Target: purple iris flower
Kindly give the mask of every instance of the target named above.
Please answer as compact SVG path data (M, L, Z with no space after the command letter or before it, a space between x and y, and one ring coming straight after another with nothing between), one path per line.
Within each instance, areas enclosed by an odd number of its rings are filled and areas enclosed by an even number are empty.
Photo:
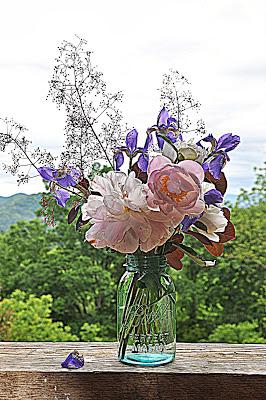
M196 216L190 216L186 215L182 221L181 223L183 232L187 232L189 230L190 226L194 224L200 219L203 214L203 211L200 215Z
M149 156L150 155L142 153L144 154L141 154L139 158L137 163L139 168L140 168L141 171L146 172L147 172L148 168L149 158Z
M228 133L223 135L218 139L218 141L216 147L215 146L215 151L224 150L222 151L228 152L232 150L237 147L237 146L240 142L240 137L237 135L232 135L232 133Z
M172 143L176 143L177 139L176 133L178 132L177 124L177 120L174 118L169 116L169 114L165 107L163 107L158 116L157 120L157 124L151 127L149 131L156 131L157 141L159 147L162 151L164 143L164 139L159 135L161 134L165 135ZM182 140L182 135L180 134L178 139Z
M204 200L207 205L213 205L217 206L223 202L223 197L221 193L216 189L212 189L208 191L204 194Z
M126 144L127 150L128 150L130 155L134 155L133 154L137 147L138 133L136 129L133 129L127 134L126 139Z
M213 144L214 147L216 143L216 139L215 139L212 134L208 134L205 138L203 138L196 143L196 145L200 146L202 149L203 147L201 143L201 141L208 142L214 143Z
M54 194L53 194L56 200L58 205L62 207L65 207L67 202L70 198L70 194L67 190L61 189L57 189L59 190L55 190Z
M77 183L80 178L80 174L78 170L72 167L63 168L55 169L48 167L41 167L37 169L39 173L42 177L43 179L51 182L55 182L59 184L64 187L72 186L76 186Z
M208 171L210 172L212 176L216 179L220 179L222 169L223 169L227 161L231 160L230 159L227 154L226 152L221 152L213 155L210 159L205 161L202 165L203 168L205 172Z
M202 147L203 147L200 142L203 141L207 142L211 142L213 147L209 159L205 160L202 166L205 171L209 171L215 179L219 179L221 175L221 171L225 165L230 159L227 153L237 147L240 142L240 137L237 135L232 135L232 133L228 133L223 135L217 141L212 135L208 135L208 136L200 140L197 144Z
M84 366L84 357L81 355L76 351L75 351L71 353L67 356L67 357L61 364L62 367L65 368L72 369L76 369L80 368Z
M115 167L116 171L120 171L120 169L124 162L124 155L122 151L120 151L120 149L117 149L118 151L115 152L114 157Z
M149 149L152 144L152 137L151 133L148 134L145 142L144 147L137 147L138 133L136 129L133 129L127 134L126 139L126 146L123 146L116 149L114 157L115 167L116 171L119 171L124 162L124 153L126 153L131 159L137 155L140 154L138 161L138 166L143 172L147 171L149 159L148 152Z
M54 169L50 167L41 167L37 169L39 173L43 179L52 183L58 184L64 188L71 186L75 187L80 178L80 174L78 170L72 167L63 167L58 169ZM61 189L56 190L50 186L53 194L59 206L65 207L66 203L70 198L70 194L67 190Z

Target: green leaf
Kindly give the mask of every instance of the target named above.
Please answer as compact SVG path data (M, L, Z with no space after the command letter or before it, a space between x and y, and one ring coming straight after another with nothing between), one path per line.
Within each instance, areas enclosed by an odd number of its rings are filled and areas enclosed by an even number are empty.
M163 288L160 282L160 278L158 274L153 272L146 272L138 279L137 284L137 286L142 289L146 288L157 300L160 296L160 292L164 289Z
M192 249L192 248L185 245L181 243L179 244L172 244L177 247L178 247L187 255L191 258L194 262L203 267L206 267L206 261Z

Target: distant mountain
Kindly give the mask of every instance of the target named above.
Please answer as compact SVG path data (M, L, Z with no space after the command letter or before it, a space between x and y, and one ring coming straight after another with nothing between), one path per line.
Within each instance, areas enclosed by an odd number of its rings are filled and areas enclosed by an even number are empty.
M10 225L15 223L20 220L29 220L35 218L35 212L40 206L39 202L41 198L41 194L33 194L29 195L20 193L7 197L0 197L0 231L6 230Z
M39 202L41 198L41 194L33 194L29 195L20 193L7 197L0 197L0 231L6 230L10 225L15 223L20 220L30 220L36 217L35 212L40 206ZM238 195L231 195L229 194L225 196L225 200L229 201L234 204Z

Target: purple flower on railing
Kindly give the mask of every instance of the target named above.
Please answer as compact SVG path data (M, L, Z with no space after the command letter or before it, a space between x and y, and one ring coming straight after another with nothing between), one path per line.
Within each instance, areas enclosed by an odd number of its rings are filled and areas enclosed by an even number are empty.
M69 200L70 196L69 192L63 188L66 188L70 186L75 187L80 179L80 173L76 168L72 167L64 167L56 169L49 167L41 167L37 169L39 173L43 179L50 182L50 187L51 190L59 206L65 207L67 201ZM58 189L54 186L57 184L62 187L61 189ZM51 185L52 183L55 185Z
M232 133L228 133L223 135L217 141L212 135L208 135L208 136L200 140L197 144L202 147L201 141L210 142L212 143L212 148L210 156L205 160L202 166L205 171L209 171L215 179L219 179L221 175L221 171L225 165L230 159L227 153L232 150L235 149L240 142L240 137L237 135L232 135Z
M140 154L138 161L138 165L140 169L144 172L148 171L147 170L149 160L148 151L152 143L152 135L148 134L145 142L144 147L138 147L137 145L138 137L138 133L136 129L133 129L127 134L126 139L126 146L122 146L116 149L114 157L115 165L115 170L119 171L124 162L124 153L131 159L139 154Z
M163 135L162 134L167 138L174 144L177 140L178 127L178 123L176 119L170 116L168 112L164 106L157 117L157 124L152 126L149 130L151 132L156 131L156 135L159 148L160 148L162 151L164 143L164 139L159 135ZM183 136L179 133L178 137L181 141Z
M84 366L84 357L81 355L79 355L78 351L75 350L74 352L70 353L67 357L61 364L61 365L63 368L72 369L76 369L80 368Z

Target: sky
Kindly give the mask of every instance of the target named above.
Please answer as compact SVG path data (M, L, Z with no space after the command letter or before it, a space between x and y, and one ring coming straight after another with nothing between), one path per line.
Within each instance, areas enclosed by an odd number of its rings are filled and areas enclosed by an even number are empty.
M229 181L228 193L236 195L241 187L250 188L254 179L254 166L260 166L266 158L266 17L266 2L262 0L205 0L123 1L117 0L107 1L100 0L50 1L10 0L1 3L0 32L0 117L12 117L29 128L27 134L35 146L44 147L58 154L64 140L64 112L60 112L52 102L47 100L48 82L52 75L57 48L63 40L74 41L76 34L88 41L87 48L93 51L94 61L104 73L104 78L113 90L122 90L124 94L123 111L127 124L145 132L147 127L155 123L159 109L159 98L158 89L161 85L162 75L172 68L181 72L190 81L193 94L202 104L201 115L206 124L207 132L218 136L230 132L241 136L241 145L231 153L231 160L224 170ZM9 155L0 153L0 196L8 196L18 192L35 193L43 189L43 183L37 178L22 186L17 187L16 178L6 174L2 169L2 163L9 160Z

